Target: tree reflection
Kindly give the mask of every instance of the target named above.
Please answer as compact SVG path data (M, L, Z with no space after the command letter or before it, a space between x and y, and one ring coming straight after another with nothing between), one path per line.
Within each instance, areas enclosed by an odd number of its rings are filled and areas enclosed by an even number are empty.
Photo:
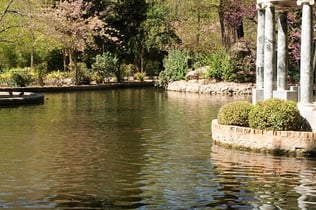
M300 207L306 208L310 205L316 205L316 196L314 192L316 189L316 177L312 175L316 173L315 163L307 159L299 159L291 157L273 156L265 154L248 152L224 148L224 147L212 144L211 155L212 164L216 167L217 173L217 178L223 187L222 191L225 193L225 196L235 196L232 202L236 202L240 200L245 200L256 208L275 208L288 209Z

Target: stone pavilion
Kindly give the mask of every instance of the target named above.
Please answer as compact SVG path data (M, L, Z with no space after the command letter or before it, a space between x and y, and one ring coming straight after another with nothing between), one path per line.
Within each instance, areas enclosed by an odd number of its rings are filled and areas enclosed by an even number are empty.
M293 100L298 102L298 107L302 115L310 124L313 131L316 131L316 104L314 103L313 88L313 80L314 72L312 63L313 59L313 17L312 13L314 5L314 0L257 0L258 25L257 34L257 50L256 73L256 89L253 90L253 103L270 98L278 98L286 100ZM301 36L301 50L300 73L300 81L299 86L293 86L289 87L288 82L288 53L287 14L289 10L294 8L300 8L302 11Z

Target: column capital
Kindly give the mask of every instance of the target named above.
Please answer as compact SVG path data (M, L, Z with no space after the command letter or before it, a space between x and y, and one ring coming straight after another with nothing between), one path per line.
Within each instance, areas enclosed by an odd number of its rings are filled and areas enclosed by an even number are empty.
M305 4L314 5L315 3L315 1L313 0L297 0L297 5L301 6L301 5Z
M266 8L271 7L274 5L270 2L260 2L262 3L257 3L256 6L257 10L264 10Z

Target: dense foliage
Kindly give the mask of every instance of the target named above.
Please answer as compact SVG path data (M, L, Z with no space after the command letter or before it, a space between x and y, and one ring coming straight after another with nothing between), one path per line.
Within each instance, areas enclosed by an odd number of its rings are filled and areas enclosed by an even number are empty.
M190 58L187 52L179 50L170 50L168 56L164 59L163 63L164 67L164 71L160 72L159 77L159 85L161 86L165 86L171 81L175 81L179 80L184 79L186 74L189 70L189 62Z
M237 102L233 102L223 105L219 110L217 118L219 123L225 125L232 125L248 127L249 126L248 119L248 115L250 111L252 108L252 104L246 101L235 101Z
M230 56L228 52L224 50L218 49L211 54L207 54L202 57L204 57L203 61L204 65L209 67L207 71L205 76L208 78L215 79L215 80L234 81L237 77L237 75L235 71L235 66L234 61L230 59Z
M267 100L258 102L254 107L249 113L249 126L253 128L261 129L274 130L282 130L280 131L289 130L300 130L302 123L302 118L297 107L297 104L293 101L288 101L277 99L269 99Z
M244 82L252 80L254 75L254 57L253 53L239 55L234 52L234 46L239 43L249 42L249 52L253 51L256 39L256 15L255 2L248 0L244 1L222 0L184 0L180 1L170 0L161 1L157 0L66 0L58 1L54 0L44 1L30 0L26 1L14 0L2 0L0 4L0 71L5 73L12 68L27 68L31 70L41 69L37 81L41 83L45 75L52 71L72 72L74 82L80 84L84 74L91 80L102 81L104 76L117 77L117 81L122 81L127 72L128 76L139 75L156 76L161 75L160 81L167 82L179 79L183 79L187 70L205 66L209 66L209 70L204 77L210 79ZM299 49L300 13L289 11L290 53L290 67L289 74L293 77L298 77ZM190 55L190 66L182 68L171 68L167 62L175 51L184 52ZM112 68L104 69L96 68L100 56L109 55L118 60ZM181 61L180 57L173 60Z

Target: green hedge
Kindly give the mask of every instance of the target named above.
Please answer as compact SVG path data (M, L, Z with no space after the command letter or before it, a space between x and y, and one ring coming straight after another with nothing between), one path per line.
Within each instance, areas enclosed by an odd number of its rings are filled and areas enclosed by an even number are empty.
M252 108L252 104L246 101L238 101L236 102L232 102L225 105L220 108L217 118L219 123L225 125L234 125L247 127L249 126L248 119L248 114Z
M261 129L286 131L287 130L301 130L302 124L302 118L297 107L296 102L292 101L288 101L277 99L270 99L258 102L249 113L249 126L252 128Z
M229 103L221 107L218 113L217 119L220 124L227 125L234 125L254 128L255 129L276 130L281 131L285 131L289 130L296 131L310 131L311 129L309 123L301 116L297 106L296 102L292 101L288 101L277 99L269 99L267 100L261 101L253 105L248 102L242 101L235 102Z

